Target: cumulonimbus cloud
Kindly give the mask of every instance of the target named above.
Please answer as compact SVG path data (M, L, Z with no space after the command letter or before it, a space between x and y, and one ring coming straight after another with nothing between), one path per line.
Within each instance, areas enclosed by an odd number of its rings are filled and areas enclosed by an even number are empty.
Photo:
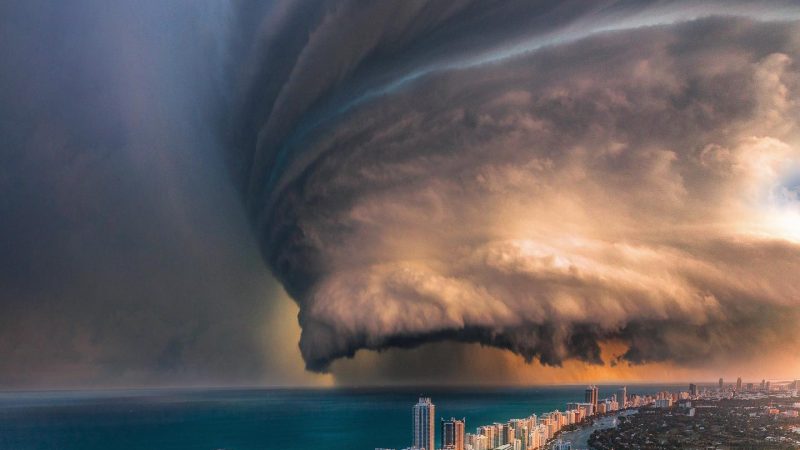
M670 360L689 363L722 354L744 357L772 345L800 345L795 330L800 311L800 203L800 29L795 10L779 2L756 11L735 3L726 12L713 2L635 7L616 2L588 7L541 3L537 8L510 3L500 7L465 2L452 5L417 3L357 7L346 3L325 6L295 34L278 32L303 8L287 5L271 37L257 46L242 91L236 148L243 188L270 266L300 306L301 350L309 369L324 370L336 359L359 351L448 339L498 346L550 365L571 358L600 363L600 341L624 340L630 348L622 357L631 362ZM270 61L289 52L291 62L270 72ZM522 17L503 29L504 16ZM486 40L476 39L470 31L485 31Z

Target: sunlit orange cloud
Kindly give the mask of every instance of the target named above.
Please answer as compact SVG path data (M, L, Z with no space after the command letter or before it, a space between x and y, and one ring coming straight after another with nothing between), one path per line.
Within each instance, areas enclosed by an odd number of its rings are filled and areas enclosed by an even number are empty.
M595 365L573 360L566 360L561 367L545 366L538 362L527 363L520 357L509 351L472 344L434 344L418 350L391 350L381 353L360 351L354 359L337 362L333 368L338 384L387 384L440 383L471 385L509 385L572 384L590 382L636 381L640 382L693 379L696 375L690 370L665 363L630 366L626 364L615 364ZM427 367L420 362L442 361L431 357L429 353L447 353L455 351L457 345L467 357L454 361L446 358L451 367L435 362ZM610 344L604 347L604 357L608 359L615 357L622 346ZM402 367L414 367L415 373L400 369Z
M656 382L713 381L720 377L732 380L740 376L748 380L773 379L796 379L800 373L800 359L796 355L788 360L786 355L772 355L743 367L721 364L717 366L713 363L699 367L686 367L670 362L662 362L634 365L623 361L615 364L595 365L573 360L566 361L562 367L543 366L537 363L528 364L513 355L506 354L512 373L516 372L520 374L516 381L523 383L527 380L539 380L536 382L549 384L586 382L611 383L624 381L633 383ZM613 341L602 344L604 361L615 361L627 348L623 342Z
M602 343L602 354L605 364L599 365L569 359L559 367L543 365L536 361L528 363L510 351L473 344L439 343L412 350L393 349L383 352L361 351L352 359L338 361L332 368L335 385L404 385L408 384L461 385L538 385L598 383L604 384L627 383L652 383L715 382L720 377L732 381L741 376L745 382L758 382L762 379L775 380L790 380L800 378L800 357L788 351L777 351L743 366L711 363L702 367L686 367L670 362L663 362L634 365L625 362L613 363L626 349L625 343L613 341Z
M521 383L532 380L536 383L557 384L567 384L589 382L617 382L621 381L632 382L679 381L698 379L705 376L704 371L691 369L668 362L633 365L626 362L615 362L628 348L623 342L612 341L601 344L603 360L607 362L602 365L589 364L575 360L567 360L561 367L545 366L538 363L528 364L513 355L503 355L508 361L510 373L518 373L516 381Z

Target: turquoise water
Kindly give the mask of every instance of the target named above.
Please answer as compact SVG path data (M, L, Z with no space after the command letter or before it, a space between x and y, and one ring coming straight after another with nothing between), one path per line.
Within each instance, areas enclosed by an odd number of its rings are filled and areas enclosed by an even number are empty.
M56 449L61 450L124 450L143 449L166 450L244 450L267 449L298 450L372 450L376 447L402 448L410 444L411 408L420 394L433 397L437 416L467 417L467 432L480 425L564 408L568 401L582 401L584 385L578 386L505 389L469 388L447 389L429 388L282 390L258 389L87 391L0 393L0 450ZM659 390L687 390L686 385L629 386L628 393L652 393ZM617 386L600 386L601 398L616 392Z

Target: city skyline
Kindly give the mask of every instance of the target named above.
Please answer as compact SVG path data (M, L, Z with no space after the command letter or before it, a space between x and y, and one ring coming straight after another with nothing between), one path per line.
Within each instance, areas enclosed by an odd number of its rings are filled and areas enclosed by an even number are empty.
M435 436L435 429L430 428L430 417L435 414L435 406L431 397L420 397L418 402L412 409L412 444L404 450L489 450L493 449L512 450L536 450L542 448L556 450L573 448L571 442L561 443L562 430L570 426L569 432L587 425L595 418L610 415L616 418L619 411L628 411L636 415L641 407L668 410L679 415L694 416L693 401L719 401L723 399L739 399L747 400L771 398L779 395L786 399L797 398L800 393L800 381L796 380L770 389L765 379L758 388L741 390L742 380L740 376L734 384L725 384L722 377L713 385L703 386L699 391L696 383L685 385L688 389L675 391L665 390L643 394L627 394L627 385L604 385L607 397L600 399L598 385L585 386L583 402L567 402L563 411L556 410L538 415L534 412L524 418L510 418L506 421L480 425L472 429L466 426L467 418L458 419L441 417L439 434ZM784 406L783 415L797 419L800 404L796 402L791 406ZM768 415L781 414L780 410L773 408L771 401L764 413ZM376 448L376 450L389 450L393 449ZM574 397L579 397L577 389ZM752 418L757 413L749 413Z

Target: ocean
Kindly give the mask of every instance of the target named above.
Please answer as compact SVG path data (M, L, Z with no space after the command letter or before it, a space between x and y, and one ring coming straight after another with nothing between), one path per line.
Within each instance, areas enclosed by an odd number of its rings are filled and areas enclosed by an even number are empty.
M411 408L420 395L432 397L438 417L466 417L466 430L471 433L480 425L557 410L564 410L567 402L582 401L585 385L572 386L513 388L440 388L288 389L182 389L79 391L0 392L0 450L218 450L255 450L259 449L292 450L372 450L377 447L401 449L411 444ZM653 393L660 390L687 390L687 385L628 385L628 392L633 394ZM615 393L619 385L600 386L600 399Z

